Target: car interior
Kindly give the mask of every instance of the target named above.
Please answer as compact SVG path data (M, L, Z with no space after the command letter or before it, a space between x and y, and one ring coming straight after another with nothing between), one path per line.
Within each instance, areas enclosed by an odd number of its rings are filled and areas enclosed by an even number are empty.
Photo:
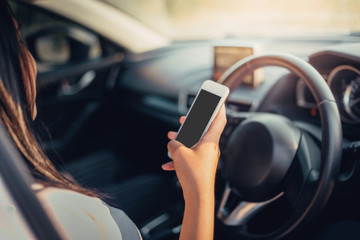
M121 208L136 224L144 240L159 240L178 239L184 206L181 188L175 173L163 171L160 166L167 162L167 131L177 131L180 125L179 117L186 114L202 83L209 78L229 86L231 93L226 103L228 121L220 141L221 154L216 178L215 239L360 239L360 212L359 201L360 165L360 32L343 35L262 38L229 36L222 39L176 40L162 47L136 52L73 17L56 11L45 1L10 1L21 28L23 41L34 57L38 65L37 88L38 115L33 125L46 152L59 170L68 177L101 194L108 204Z

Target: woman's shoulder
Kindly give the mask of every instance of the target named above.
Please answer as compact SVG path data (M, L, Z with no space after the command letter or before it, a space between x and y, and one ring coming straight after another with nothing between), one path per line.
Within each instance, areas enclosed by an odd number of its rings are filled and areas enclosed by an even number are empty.
M32 184L32 188L35 192L38 198L42 200L46 200L48 204L63 205L75 207L82 210L89 210L96 206L103 208L102 201L98 198L89 196L70 190L61 188L53 187L45 187L40 184ZM95 209L95 211L97 210L99 209Z
M73 239L122 239L122 235L118 226L111 214L109 208L98 198L89 196L69 190L52 187L45 187L36 184L32 186L36 193L36 194L50 216L55 223L60 229L60 231L66 234L68 238Z

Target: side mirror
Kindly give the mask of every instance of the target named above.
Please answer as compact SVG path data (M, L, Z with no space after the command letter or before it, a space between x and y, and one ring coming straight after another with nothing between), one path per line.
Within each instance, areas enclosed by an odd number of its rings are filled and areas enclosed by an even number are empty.
M79 27L59 26L51 26L26 35L25 38L28 48L38 63L47 65L56 66L82 62L93 59L99 58L101 55L101 51L100 42L97 36Z

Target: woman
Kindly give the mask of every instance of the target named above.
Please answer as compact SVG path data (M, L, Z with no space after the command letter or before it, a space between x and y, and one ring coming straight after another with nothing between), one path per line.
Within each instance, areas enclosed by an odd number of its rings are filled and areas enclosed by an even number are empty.
M41 149L38 144L31 129L31 122L36 116L36 65L34 59L21 42L20 33L16 21L6 0L0 0L0 113L1 121L6 127L11 137L26 161L39 184L33 187L37 189L37 194L47 209L60 223L64 238L79 239L139 239L140 236L135 226L122 211L109 206L100 199L98 194L84 188L61 175ZM185 204L185 211L180 239L213 239L214 211L214 187L215 175L219 153L218 143L222 131L226 123L225 109L223 107L200 142L190 149L175 140L175 132L168 132L169 140L168 149L174 160L163 165L163 169L169 171L175 170L182 187ZM179 121L184 122L184 116Z

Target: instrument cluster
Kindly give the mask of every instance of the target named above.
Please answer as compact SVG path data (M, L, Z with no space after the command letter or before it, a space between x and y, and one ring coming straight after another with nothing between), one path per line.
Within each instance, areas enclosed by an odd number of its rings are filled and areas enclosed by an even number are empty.
M338 106L342 121L349 124L360 124L360 70L352 66L348 65L342 65L334 68L330 73L326 79L329 86L336 100ZM296 89L296 93L297 105L303 108L316 108L316 104L314 99L310 91L305 84L303 80L299 79L297 83Z

